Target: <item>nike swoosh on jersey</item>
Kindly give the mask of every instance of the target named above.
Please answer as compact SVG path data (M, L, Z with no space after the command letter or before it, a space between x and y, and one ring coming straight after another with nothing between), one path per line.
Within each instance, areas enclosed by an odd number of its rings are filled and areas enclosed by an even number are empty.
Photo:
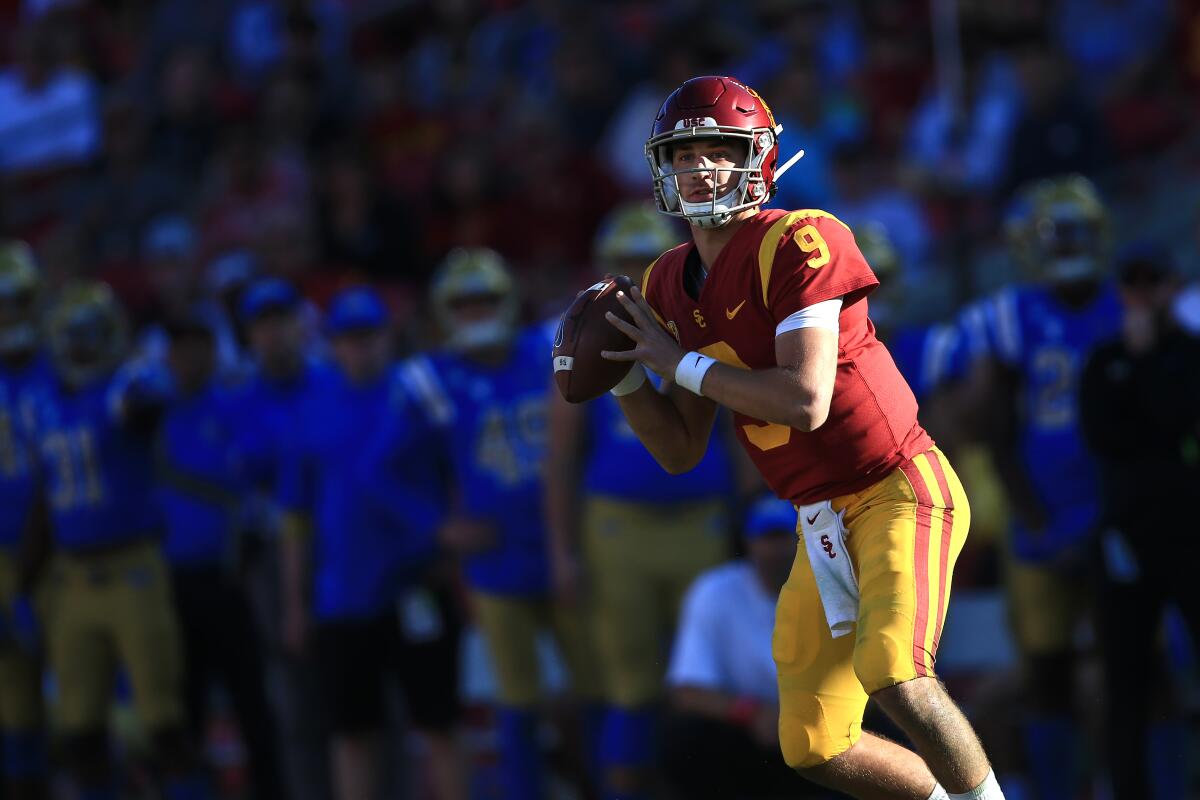
M806 518L809 525L813 525L818 517L819 517L820 513L818 510L817 514L811 515L813 516Z
M725 312L728 320L733 320L738 313L745 304L747 300L744 300L736 306L732 311L727 308Z

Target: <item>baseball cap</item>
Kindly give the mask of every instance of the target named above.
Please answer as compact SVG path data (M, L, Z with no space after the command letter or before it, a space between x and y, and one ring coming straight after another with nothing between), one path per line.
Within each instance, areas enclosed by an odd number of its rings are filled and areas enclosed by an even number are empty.
M355 331L379 329L388 323L388 310L380 297L371 287L359 286L346 289L336 295L330 305L327 320L328 333L334 336Z
M757 501L749 508L745 520L743 532L747 539L754 538L770 532L781 530L791 532L795 531L797 523L797 513L795 508L790 502L776 498L772 496L766 496Z
M295 288L287 281L277 278L264 278L250 285L244 292L239 305L239 312L244 322L251 322L265 314L272 311L291 311L299 305L300 297Z

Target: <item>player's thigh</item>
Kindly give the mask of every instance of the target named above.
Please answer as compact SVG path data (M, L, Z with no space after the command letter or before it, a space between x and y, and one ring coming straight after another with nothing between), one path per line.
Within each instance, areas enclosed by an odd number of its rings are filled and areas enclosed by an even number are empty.
M855 568L860 594L854 669L868 693L921 676L933 675L935 657L949 602L954 565L967 536L970 520L969 504L952 467L935 448L916 457L865 491L834 501L834 506L844 511L848 547Z
M540 697L540 674L537 653L537 638L544 612L544 599L475 592L472 597L476 620L486 643L498 684L498 699L505 705L523 707L534 705Z
M660 548L656 554L657 576L663 595L662 621L667 632L674 629L684 596L694 580L699 574L727 560L731 555L727 504L719 498L676 505L675 510L655 534L662 533Z
M319 622L315 629L314 641L317 671L321 693L320 704L327 728L335 736L353 736L373 732L382 728L385 721L383 679L395 648L393 619L387 617L374 619L328 620Z
M143 725L152 731L173 727L184 722L183 692L184 667L182 653L182 641L166 567L156 547L144 544L134 546L112 559L112 577L109 589L114 613L112 623L120 659L130 678L135 709Z
M37 661L15 647L0 647L0 729L7 731L25 731L38 727L41 719L41 683ZM15 558L8 552L0 551L0 609L9 609L17 592L17 580Z
M1021 561L1010 557L1006 564L1006 583L1010 620L1017 645L1026 657L1038 658L1073 652L1075 635L1083 617L1090 593L1077 578L1072 578L1047 565Z
M657 609L659 599L646 561L639 558L638 543L653 540L640 504L624 503L602 498L591 498L585 507L584 522L585 547L591 585L591 626L609 701L631 707L658 697L661 680L662 616Z
M549 626L570 674L572 692L578 697L590 701L599 700L605 695L601 669L597 655L596 639L592 629L593 619L587 608L582 606L568 606L553 604L549 610Z
M105 586L91 581L87 565L65 557L54 565L48 589L46 623L46 637L48 664L55 679L57 689L54 716L63 733L68 736L102 729L106 726L115 670L115 644L108 621L113 610Z
M780 702L779 737L784 760L793 768L817 766L848 750L860 737L863 712L868 698L854 671L855 636L849 635L833 638L826 620L805 548L800 545L791 573L778 597L772 647L777 673Z
M452 729L460 717L458 693L461 623L457 607L449 593L438 589L421 587L409 592L402 603L396 667L409 715L415 727L428 732L446 732Z

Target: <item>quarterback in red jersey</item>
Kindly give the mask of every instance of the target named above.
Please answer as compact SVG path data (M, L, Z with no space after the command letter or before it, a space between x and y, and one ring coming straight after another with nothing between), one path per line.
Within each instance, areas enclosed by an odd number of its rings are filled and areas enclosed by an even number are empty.
M1003 798L976 734L934 675L934 659L946 611L953 567L969 528L969 503L952 468L917 421L917 402L884 346L875 337L866 299L878 282L846 226L828 212L761 210L775 190L775 180L795 159L777 170L779 126L757 92L731 78L710 76L688 80L665 100L646 146L659 210L690 222L694 240L666 252L646 269L641 285L620 298L635 324L608 317L637 344L631 351L605 353L605 358L638 362L669 381L666 391L656 391L639 365L612 391L642 443L669 472L688 471L704 453L718 403L734 411L739 439L773 490L796 505L801 546L778 603L773 645L780 690L780 743L786 762L817 782L861 798ZM911 738L917 753L860 730L867 697L872 697Z

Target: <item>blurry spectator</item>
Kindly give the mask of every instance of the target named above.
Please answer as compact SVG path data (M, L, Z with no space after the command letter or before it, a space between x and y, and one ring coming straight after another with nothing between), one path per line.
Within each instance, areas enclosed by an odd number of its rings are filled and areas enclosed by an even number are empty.
M206 254L232 248L254 248L262 243L264 225L284 218L307 222L309 180L306 166L300 162L282 157L265 148L260 131L251 121L247 120L227 129L208 176L202 212L203 249Z
M154 161L193 180L199 177L217 141L217 130L220 120L214 102L214 83L213 66L207 53L202 47L184 46L169 52L158 78L155 113L149 139Z
M863 6L866 41L863 67L853 79L853 87L867 110L873 144L889 153L898 152L906 134L910 115L920 100L929 69L930 54L928 40L930 28L926 3L916 0L877 0Z
M791 503L770 497L759 500L750 510L742 527L748 557L701 573L687 593L667 675L671 693L671 716L663 734L663 770L680 798L762 798L815 796L816 788L786 766L780 753L778 735L778 688L771 648L776 599L789 574L796 554L796 512Z
M332 147L326 157L318 190L319 216L321 224L322 263L328 267L367 274L378 279L399 280L415 283L425 277L426 269L420 249L412 246L415 228L412 224L413 213L394 202L382 191L377 178L356 147L345 145Z
M710 54L704 43L682 42L675 37L663 35L661 43L653 48L653 72L650 78L629 88L624 98L618 103L602 139L596 157L609 170L613 180L628 196L640 198L649 198L645 144L651 132L646 121L655 119L664 98L684 81L694 76L699 64L712 68L714 61L705 57Z
M724 416L700 463L684 476L668 475L638 440L614 397L606 394L585 406L568 404L551 388L546 490L554 587L559 605L593 607L596 646L605 682L606 714L601 767L605 796L643 797L651 790L649 767L654 763L653 732L663 688L663 650L672 636L681 599L696 575L728 557L729 510L735 501L736 442ZM595 246L594 273L624 274L639 279L648 264L679 242L679 231L650 204L633 203L616 208L606 219Z
M1136 81L1139 73L1158 55L1166 41L1171 3L1166 0L1064 0L1054 11L1054 25L1058 46L1075 64L1080 74L1088 78L1083 90L1096 97L1123 90Z
M386 308L376 293L367 287L353 287L336 295L328 318L336 369L311 384L300 403L295 440L280 477L280 500L286 516L283 543L284 637L290 651L315 655L321 681L325 723L332 737L329 748L338 800L365 800L385 796L381 785L386 688L390 675L399 675L411 721L423 735L429 758L428 772L438 797L450 800L465 797L453 737L458 714L457 685L458 621L448 594L421 580L436 557L435 533L443 513L433 474L412 469L406 480L391 481L377 496L385 496L393 513L383 516L367 502L362 488L376 479L365 460L391 402L392 382Z
M43 401L51 376L38 333L37 305L43 284L31 252L23 242L0 239L0 409L4 446L0 448L0 661L0 746L3 750L0 774L5 796L17 800L38 800L46 796L50 766L42 698L36 601L43 588L32 581L30 552L21 553L22 537L28 524L39 524L32 516L39 504L33 422L36 406Z
M248 349L248 336L244 325L238 314L238 304L242 293L260 274L258 263L251 253L241 250L234 250L219 255L208 264L202 276L202 282L206 308L211 311L211 320L216 334L218 366L223 375L244 376L250 368Z
M1191 520L1179 509L1179 499L1194 493L1200 478L1200 341L1178 330L1169 312L1176 284L1169 256L1158 247L1144 244L1130 251L1119 265L1118 279L1123 309L1120 338L1097 347L1083 373L1079 399L1084 434L1099 463L1104 502L1103 566L1096 618L1105 670L1105 763L1112 778L1113 796L1119 800L1188 796L1188 730L1177 702L1171 702L1172 689L1162 667L1165 654L1159 637L1168 603L1181 610L1195 642L1200 641L1200 593L1194 589L1194 566L1200 559L1200 550ZM1164 530L1180 534L1163 538Z
M244 744L255 798L282 798L284 794L279 772L274 716L267 701L261 643L241 578L236 526L242 503L243 481L235 451L236 396L223 386L217 371L214 332L205 317L195 313L170 319L165 329L170 342L167 360L176 391L164 418L157 448L159 495L166 523L164 554L171 569L174 602L181 622L186 672L186 701L190 728L197 746L203 746L208 728L210 690L218 682L228 693Z
M138 259L138 248L145 226L156 216L190 201L185 183L166 166L152 162L148 157L146 119L137 101L128 95L118 94L110 97L105 107L103 153L95 170L87 177L78 191L77 220L89 251L99 265L127 267Z
M805 151L803 168L781 182L775 205L781 208L837 208L840 216L844 211L835 202L837 195L831 174L833 161L839 145L863 140L865 133L862 113L855 105L853 97L834 87L821 86L815 67L798 56L780 70L768 86L768 96L779 99L773 109L777 121L784 126L781 141L785 143L788 154L800 149Z
M1069 64L1040 37L1024 43L1016 53L1015 63L1023 88L1023 107L1013 135L1012 148L1006 179L1008 187L1014 188L1035 179L1068 172L1091 175L1107 163L1109 152L1104 123L1089 100L1084 96Z
M987 195L1001 188L1021 101L1015 72L1010 61L997 51L985 53L972 50L971 43L965 43L964 92L958 97L945 86L933 86L913 115L909 132L908 156L922 181L935 190L952 193L967 191Z
M435 275L431 298L445 341L444 349L412 358L401 370L401 384L408 402L393 413L409 416L392 422L401 434L410 424L425 432L422 436L381 434L381 474L412 460L446 476L451 504L439 533L440 542L461 556L475 616L497 677L501 797L510 800L544 797L547 789L538 727L543 684L537 661L537 640L542 631L552 634L569 668L573 695L592 724L599 720L594 705L600 698L599 669L595 662L584 609L552 604L548 533L543 508L544 476L548 433L546 423L547 377L543 365L551 350L551 333L545 326L519 327L515 281L496 252L484 249L453 250Z
M96 153L100 142L99 108L96 96L97 88L91 77L74 69L61 67L51 46L49 26L35 22L15 33L15 64L0 73L0 107L5 111L0 117L0 174L8 177L84 164Z
M1101 493L1096 465L1085 447L1078 411L1079 382L1084 363L1097 344L1117 334L1121 314L1116 290L1108 274L1109 215L1094 185L1079 175L1042 180L1021 194L1026 209L1012 231L1013 251L1037 280L1005 289L989 300L985 313L987 346L974 373L982 417L979 421L1013 509L1007 563L1010 618L1024 663L1028 706L1024 736L1031 780L1041 798L1074 797L1082 782L1079 748L1082 734L1074 710L1077 661L1076 634L1088 604L1089 555L1099 529Z
M865 143L855 144L843 144L832 156L834 199L833 212L848 225L855 227L867 222L873 222L882 226L898 251L904 253L908 268L905 279L915 284L928 275L932 235L918 197L900 185L896 179L892 162L882 153Z

